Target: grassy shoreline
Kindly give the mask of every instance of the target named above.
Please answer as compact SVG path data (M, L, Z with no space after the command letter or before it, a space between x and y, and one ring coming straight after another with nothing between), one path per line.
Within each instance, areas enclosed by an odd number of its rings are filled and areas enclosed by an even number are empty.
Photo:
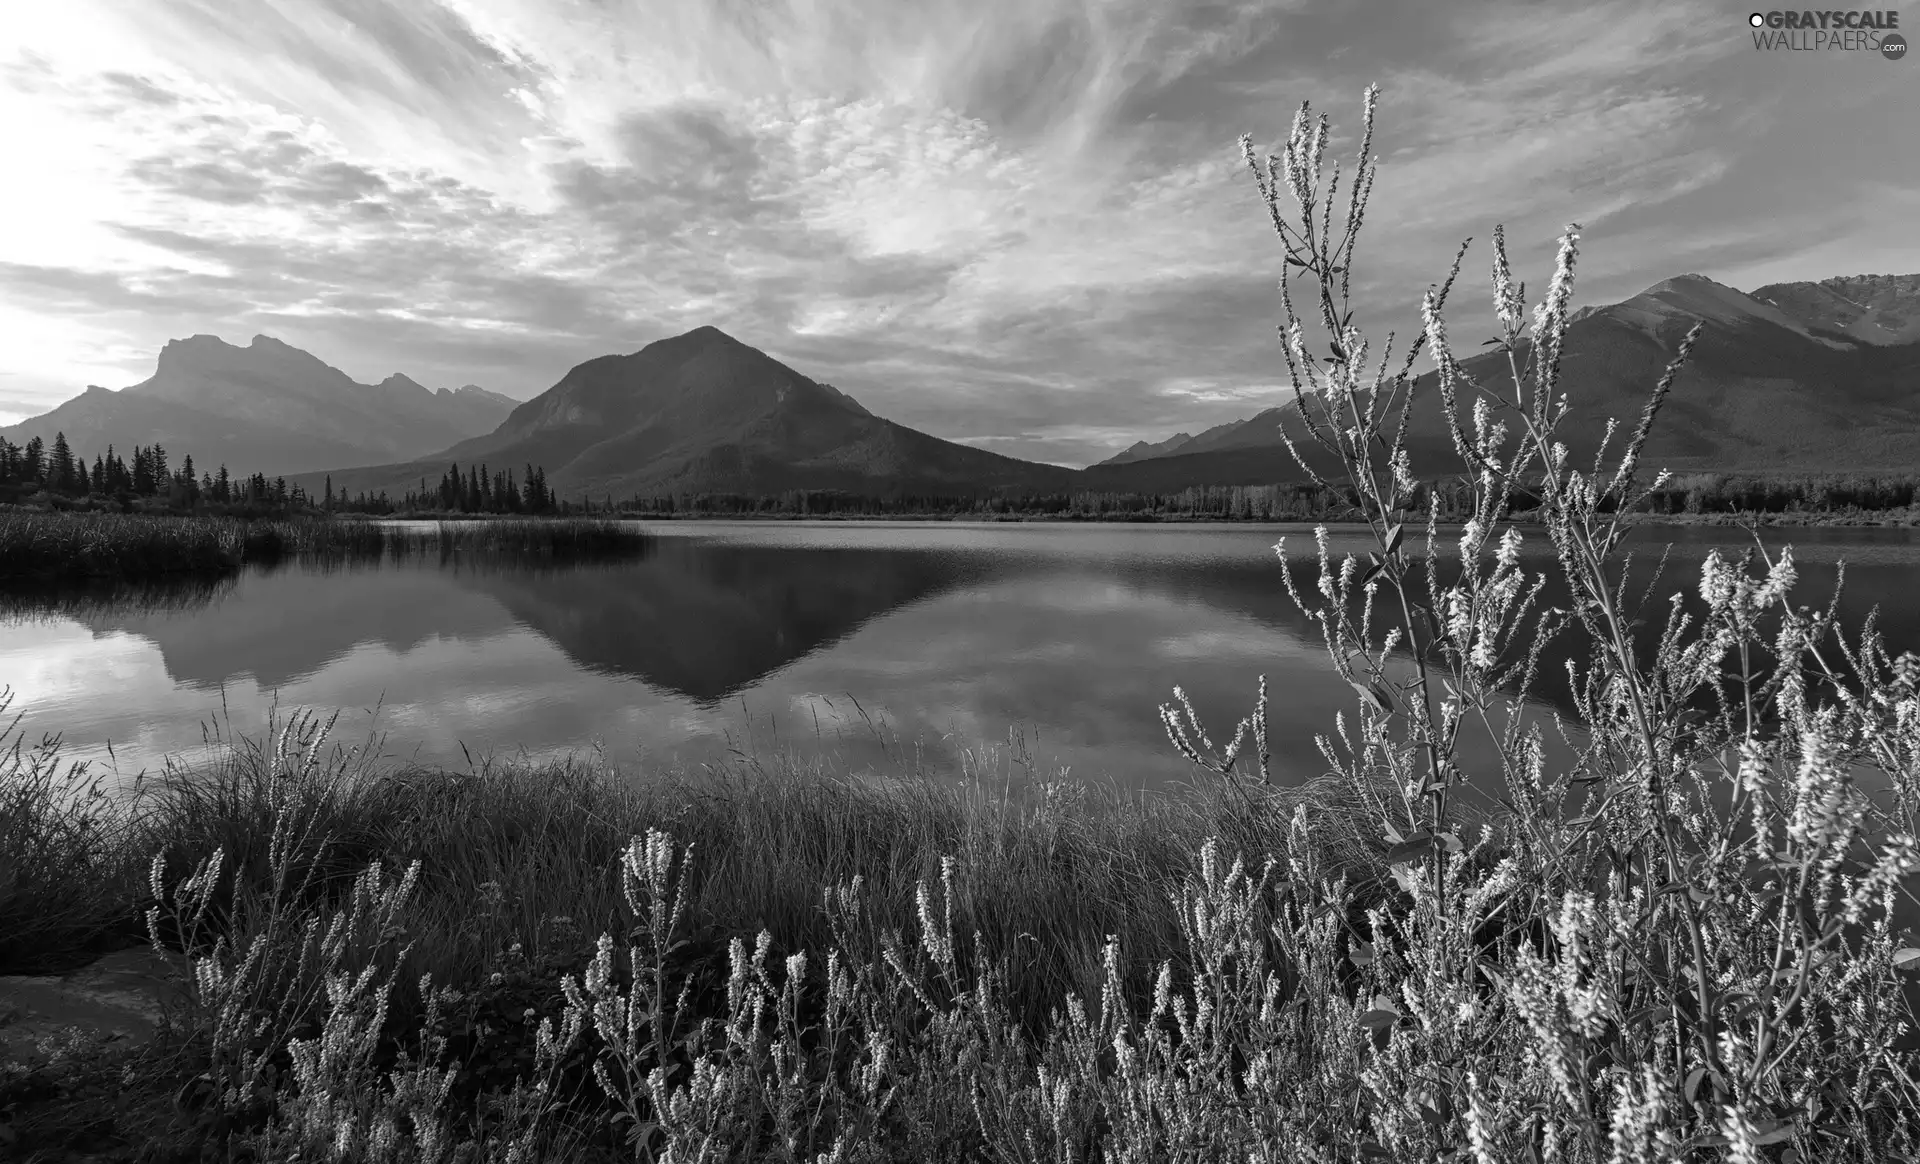
M341 908L370 861L394 871L422 862L412 899L388 919L408 945L370 943L349 959L413 984L423 976L459 997L451 1016L429 1014L429 995L397 990L380 1024L380 1063L392 1069L408 1032L439 1021L462 1068L451 1092L455 1108L499 1106L533 1066L533 1026L565 1017L559 977L589 970L596 934L628 932L634 921L618 870L633 839L663 829L694 855L684 867L682 936L667 972L693 991L687 1013L724 1018L729 944L760 932L774 963L812 949L881 965L893 938L925 923L927 886L945 887L967 968L1000 967L1005 1017L1036 1041L1047 1033L1065 996L1100 997L1113 937L1124 994L1146 1004L1160 962L1194 971L1182 930L1180 889L1196 875L1209 837L1253 862L1288 847L1297 809L1310 821L1312 861L1368 885L1347 920L1365 926L1363 905L1385 895L1381 849L1331 782L1296 790L1212 783L1147 797L1099 782L1049 781L1009 796L1005 778L1016 760L988 749L964 783L915 775L853 776L787 759L751 760L722 770L621 773L583 761L480 763L468 772L375 765L354 749L327 748L314 720L297 716L258 742L241 739L199 769L172 768L119 801L58 760L58 747L14 748L0 799L0 838L29 858L0 878L0 929L18 939L0 947L0 974L57 974L149 937L148 912L165 905L210 858L222 870L210 923L194 929L167 919L156 931L170 954L209 956L218 937L232 950ZM81 1130L193 1152L218 1132L167 1102L206 1068L218 1016L187 1012L124 1071L113 1103L88 1094L104 1064L77 1053L0 1068L0 1110L23 1095L58 1094L16 1116L15 1130L40 1150L57 1151ZM564 1159L623 1157L579 1055L562 1067L567 1099L554 1118L572 1145ZM283 980L275 1014L290 1034L324 1028L328 1009L317 991L290 1005ZM852 941L822 907L824 889L858 883L866 906Z
M605 559L644 552L652 543L646 532L614 521L578 518L517 518L478 524L437 523L432 530L408 530L364 519L278 518L18 511L0 513L0 585L37 585L139 580L182 575L222 575L249 565L299 557L344 560L425 554L495 554L551 561Z

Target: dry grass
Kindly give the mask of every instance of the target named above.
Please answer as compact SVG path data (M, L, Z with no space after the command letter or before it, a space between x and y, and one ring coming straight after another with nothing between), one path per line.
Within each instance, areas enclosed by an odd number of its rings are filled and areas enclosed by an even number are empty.
M870 962L883 958L887 936L918 925L920 886L954 860L954 917L973 935L959 957L1004 974L1007 1020L1039 1038L1065 995L1103 989L1108 936L1121 938L1123 987L1144 1003L1161 960L1187 958L1175 897L1206 838L1224 835L1261 852L1281 844L1296 805L1310 809L1322 862L1364 872L1381 848L1356 831L1331 784L1297 791L1213 784L1146 798L1097 783L1048 782L1022 795L1006 779L1016 754L981 748L963 782L914 774L850 776L787 759L746 761L721 771L621 774L586 762L482 764L470 772L370 768L367 747L337 747L317 720L298 714L259 741L228 735L216 761L162 772L116 800L83 771L60 769L56 744L21 750L6 785L19 791L0 823L34 844L34 868L93 867L98 878L0 881L0 919L38 928L34 947L8 947L0 972L59 972L147 931L149 910L156 938L234 976L204 991L205 1010L184 1019L181 1044L226 1087L228 1120L262 1119L260 1079L285 1080L294 1065L289 1041L326 1029L328 972L375 970L382 981L442 983L462 996L429 1015L432 994L393 992L368 1053L390 1068L400 1038L433 1018L465 1067L451 1095L466 1105L498 1105L537 1064L524 1012L564 1021L559 975L589 968L595 934L629 929L629 900L614 870L634 837L668 828L701 855L682 882L686 907L670 974L678 981L705 976L700 1005L717 1007L732 937L764 932L775 955L827 947L836 937L818 887L859 881L869 906L853 951ZM385 870L417 869L402 901L362 882L371 861ZM313 916L345 919L332 947L305 927ZM92 796L56 795L78 779ZM259 950L249 972L234 953Z

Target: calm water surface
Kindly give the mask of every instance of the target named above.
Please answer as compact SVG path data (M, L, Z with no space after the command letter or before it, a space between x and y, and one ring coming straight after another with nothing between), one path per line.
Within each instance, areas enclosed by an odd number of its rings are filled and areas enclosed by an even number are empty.
M1152 787L1192 775L1167 742L1155 710L1181 684L1219 741L1250 707L1258 675L1268 676L1276 775L1291 782L1325 770L1311 743L1354 698L1331 674L1317 631L1286 598L1273 542L1286 533L1290 557L1313 552L1310 529L1278 526L656 522L657 548L638 561L552 569L469 560L253 569L220 583L90 601L15 601L0 625L0 683L12 685L29 734L62 732L71 756L107 762L109 745L122 775L200 753L203 725L222 713L239 732L258 734L272 705L342 711L338 734L351 742L379 730L393 757L464 764L463 754L552 754L600 747L615 764L723 762L732 751L821 753L846 768L893 767L903 752L934 772L958 772L963 751L1023 735L1036 766ZM1912 531L1813 529L1766 532L1769 547L1792 541L1801 569L1798 601L1825 605L1839 558L1848 561L1843 618L1853 628L1875 603L1894 649L1920 646L1920 541ZM1675 527L1636 535L1644 554L1675 542L1661 593L1695 585L1706 549L1742 545L1738 530ZM1335 554L1368 548L1358 535L1335 534ZM1565 681L1556 666L1543 697L1553 703Z

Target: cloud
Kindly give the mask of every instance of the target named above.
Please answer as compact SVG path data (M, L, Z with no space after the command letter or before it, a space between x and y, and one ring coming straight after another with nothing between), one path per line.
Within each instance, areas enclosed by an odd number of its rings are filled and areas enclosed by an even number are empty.
M1505 222L1521 269L1537 282L1563 222L1587 226L1584 302L1621 298L1681 270L1820 279L1848 262L1920 270L1920 246L1889 235L1920 163L1874 144L1920 113L1920 96L1876 58L1810 64L1752 52L1742 22L1703 2L1588 5L1106 0L763 0L663 0L637 7L522 0L320 0L286 8L225 0L71 0L21 17L18 53L0 60L0 150L35 178L0 189L0 215L34 227L0 236L0 329L25 399L51 406L86 382L134 383L167 337L269 331L366 380L400 369L434 387L474 382L524 398L546 389L574 363L711 322L855 396L878 413L945 437L1051 462L1088 463L1134 442L1241 418L1281 398L1274 323L1280 253L1234 144L1241 131L1271 147L1303 98L1335 118L1330 155L1351 170L1360 90L1381 81L1380 175L1354 280L1363 327L1411 330L1421 289L1442 275L1459 240Z

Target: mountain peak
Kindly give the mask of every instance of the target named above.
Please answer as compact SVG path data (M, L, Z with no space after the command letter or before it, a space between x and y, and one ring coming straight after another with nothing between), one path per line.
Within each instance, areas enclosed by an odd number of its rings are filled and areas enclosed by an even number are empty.
M1729 292L1736 295L1744 294L1709 277L1696 273L1686 273L1663 280L1642 292L1643 295L1657 295L1665 293L1674 293Z
M705 351L729 346L745 348L749 346L714 325L702 325L686 332L656 341L647 347L663 346L672 349L687 349Z
M162 352L196 351L202 350L210 351L234 349L218 336L206 333L198 333L182 339L170 339L163 345Z
M1829 347L1845 343L1812 334L1805 323L1759 294L1751 295L1702 275L1690 273L1661 281L1623 302L1577 313L1573 318L1578 322L1598 315L1631 325L1647 334L1657 336L1664 324L1702 321L1725 327L1744 327L1759 321L1793 331Z
M1097 462L1098 465L1119 465L1172 454L1196 438L1183 430L1161 442L1136 441L1133 445L1104 461Z

